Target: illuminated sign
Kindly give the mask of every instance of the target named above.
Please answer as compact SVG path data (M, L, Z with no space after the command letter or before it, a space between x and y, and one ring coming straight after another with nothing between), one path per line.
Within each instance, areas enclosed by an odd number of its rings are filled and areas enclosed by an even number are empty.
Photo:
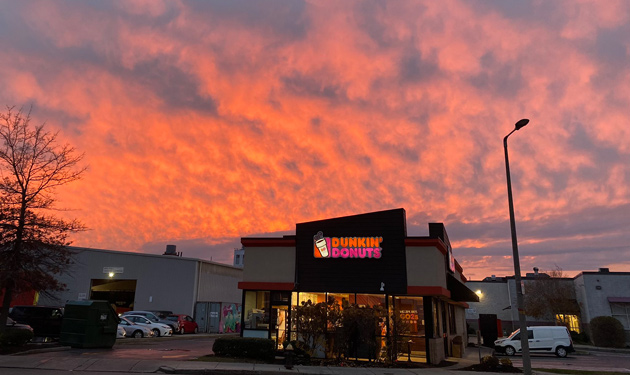
M382 254L381 242L383 241L383 237L324 237L323 232L319 231L313 238L314 256L316 258L381 258Z

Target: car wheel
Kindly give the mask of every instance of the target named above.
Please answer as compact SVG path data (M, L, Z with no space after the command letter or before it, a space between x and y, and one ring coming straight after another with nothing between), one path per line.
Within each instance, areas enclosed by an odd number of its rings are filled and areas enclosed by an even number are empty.
M155 337L160 337L160 333L159 329L155 328L154 330L153 328L154 336Z
M195 327L194 329L194 333L197 334L198 332L198 327Z
M505 354L509 356L511 356L515 355L516 351L515 350L512 346L507 346L505 349Z
M138 330L133 333L132 337L137 338L143 338L143 334L142 331Z
M565 358L567 355L568 354L566 348L562 346L558 346L555 351L555 353L558 357L563 358Z

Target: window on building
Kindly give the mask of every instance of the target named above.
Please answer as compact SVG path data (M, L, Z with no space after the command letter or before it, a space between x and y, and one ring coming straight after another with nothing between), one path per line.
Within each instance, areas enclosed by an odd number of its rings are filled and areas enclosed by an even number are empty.
M568 327L570 331L574 331L578 333L580 333L581 332L580 327L579 320L577 315L560 314L556 314L556 322L559 324L567 326Z
M455 311L454 305L450 304L448 304L448 311L449 329L449 333L451 334L455 334L457 333L457 329Z
M425 333L424 308L423 303L423 297L410 297L406 298L402 297L395 297L395 313L408 330L408 335L416 337L424 337Z
M385 295L357 294L356 297L356 304L362 307L371 307L380 306L385 307Z
M270 291L247 291L245 294L245 305L244 309L245 313L244 329L255 329L268 330L269 328L270 313L269 309L270 295Z
M611 315L615 318L621 322L625 330L630 330L630 303L621 303L618 302L614 303L610 303L611 311Z

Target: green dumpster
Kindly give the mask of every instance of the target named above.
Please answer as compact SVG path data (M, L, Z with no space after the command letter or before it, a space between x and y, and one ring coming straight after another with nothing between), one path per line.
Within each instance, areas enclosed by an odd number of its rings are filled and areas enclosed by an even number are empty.
M116 313L107 301L87 300L89 301L71 301L67 303L65 307L60 336L60 344L67 345L76 348L111 348L114 344L116 340L117 326L120 321Z

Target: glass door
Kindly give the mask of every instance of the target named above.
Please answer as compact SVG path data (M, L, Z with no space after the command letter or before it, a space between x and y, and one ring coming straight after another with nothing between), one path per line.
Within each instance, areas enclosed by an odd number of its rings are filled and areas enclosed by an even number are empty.
M276 347L279 351L284 349L283 343L288 339L289 324L288 319L288 306L284 305L273 305L271 309L271 316L272 322L275 322L275 326L271 333L271 339L276 342Z

